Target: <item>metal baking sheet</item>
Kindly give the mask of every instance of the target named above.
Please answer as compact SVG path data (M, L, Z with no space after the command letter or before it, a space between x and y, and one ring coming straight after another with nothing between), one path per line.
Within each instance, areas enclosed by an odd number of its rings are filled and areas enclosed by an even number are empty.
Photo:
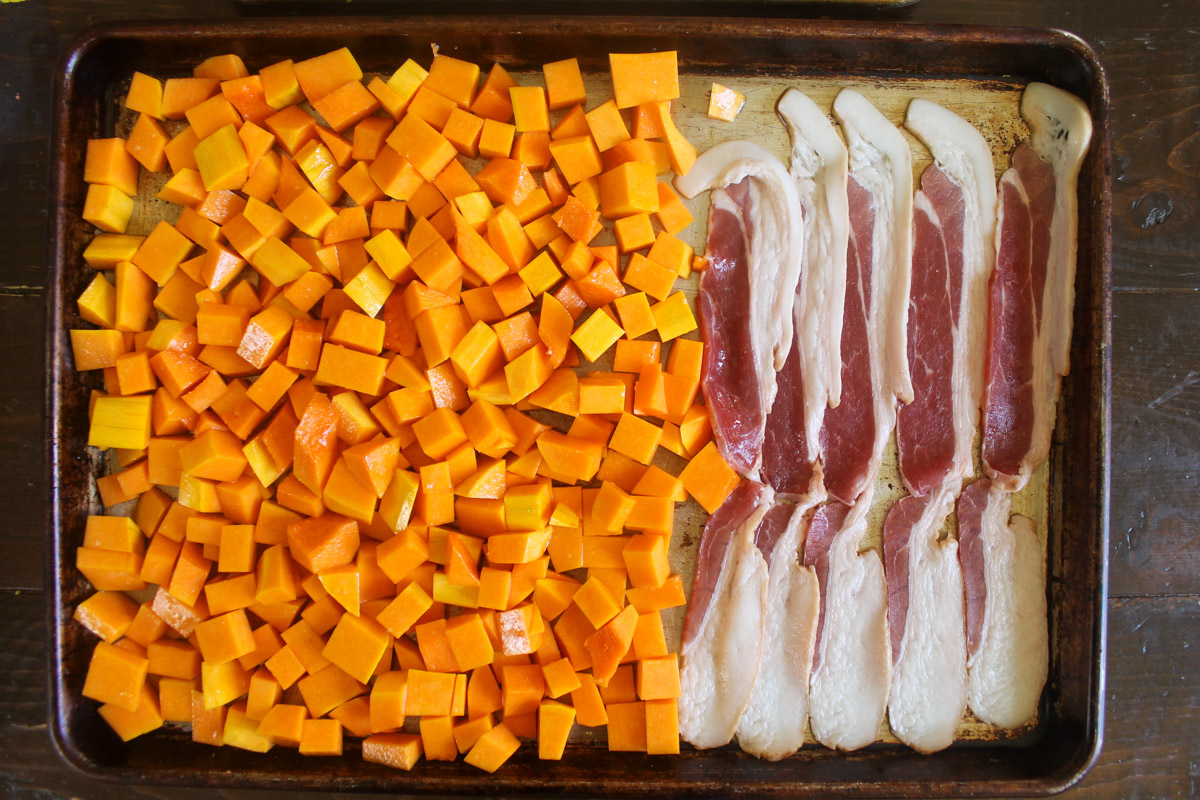
M77 768L111 780L424 793L687 794L719 792L766 796L878 796L1044 794L1062 789L1080 776L1098 752L1102 727L1108 459L1109 232L1107 88L1101 68L1087 45L1064 33L1018 29L733 19L453 18L290 20L189 25L185 23L106 26L87 32L67 53L58 72L54 149L55 203L48 318L48 416L54 427L47 460L54 499L48 514L50 723L62 753ZM610 753L587 740L572 744L563 762L539 762L529 746L491 777L461 763L423 762L409 774L362 762L353 739L342 759L308 759L278 748L265 756L192 744L185 732L167 729L123 745L79 694L93 641L69 616L90 590L72 566L86 514L99 512L85 440L87 397L93 378L71 370L66 330L76 324L75 298L91 276L80 256L93 231L81 221L83 144L91 136L111 135L124 124L119 101L133 69L164 77L190 73L191 65L214 52L238 52L251 68L349 45L366 72L389 72L408 56L427 63L434 42L442 52L483 64L499 61L516 74L538 72L543 62L578 56L592 97L607 91L607 53L678 49L682 89L674 116L700 151L724 139L752 138L786 158L787 137L773 110L778 96L788 85L803 89L825 108L844 85L860 90L898 123L909 99L920 96L943 103L977 125L991 144L999 172L1025 129L1016 110L1021 90L1032 79L1052 83L1080 95L1092 110L1096 134L1080 180L1079 267L1072 374L1066 379L1051 460L1018 498L1014 509L1033 516L1047 545L1052 639L1051 673L1037 723L1017 732L998 731L967 717L959 729L960 742L944 752L923 757L895 743L883 726L878 744L851 755L810 745L784 762L761 762L732 747L665 757ZM672 563L689 584L703 516L691 503L679 513ZM707 121L703 109L713 79L746 93L747 105L733 124ZM881 475L876 498L877 523L900 490L893 449ZM691 243L702 251L706 194L692 202ZM913 139L914 169L918 175L929 156Z

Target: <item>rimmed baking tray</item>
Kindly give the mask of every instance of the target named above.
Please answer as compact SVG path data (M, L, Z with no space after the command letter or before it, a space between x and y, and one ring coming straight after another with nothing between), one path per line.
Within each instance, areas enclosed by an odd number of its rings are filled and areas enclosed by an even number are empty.
M459 794L657 795L824 796L957 796L1050 794L1076 782L1100 752L1103 710L1109 462L1110 228L1108 89L1102 68L1088 45L1063 32L1023 29L782 20L484 16L267 20L218 23L119 24L93 28L71 46L57 71L52 154L53 233L47 319L48 470L52 496L47 515L49 722L55 741L70 765L104 780L200 785ZM74 302L90 277L80 255L94 231L79 218L83 201L82 164L87 138L112 134L120 113L119 99L134 69L161 76L190 74L191 65L214 53L236 51L253 67L349 46L366 71L388 71L409 56L426 62L433 42L444 52L485 64L498 61L513 70L537 71L544 62L574 56L593 74L607 70L607 53L676 49L684 77L789 85L842 79L863 86L953 86L1002 91L1039 79L1072 91L1089 104L1096 136L1080 177L1079 262L1071 375L1065 380L1047 485L1049 600L1051 611L1051 671L1036 727L1017 738L965 740L938 754L922 756L898 745L881 743L848 755L810 746L783 762L762 762L732 747L668 757L609 752L593 743L572 744L562 762L541 762L529 746L493 776L460 763L422 762L408 774L362 762L353 740L343 758L305 758L279 747L266 756L193 744L185 731L166 729L123 745L80 694L93 641L71 618L72 609L91 591L72 565L87 513L99 513L93 482L95 458L86 447L88 393L96 379L72 370L67 329L78 324Z

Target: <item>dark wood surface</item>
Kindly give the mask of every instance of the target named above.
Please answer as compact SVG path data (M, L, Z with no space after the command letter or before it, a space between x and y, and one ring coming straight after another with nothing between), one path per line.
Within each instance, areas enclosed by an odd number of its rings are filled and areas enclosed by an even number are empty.
M904 9L865 10L855 5L688 6L690 13L730 12L1057 27L1078 34L1094 46L1108 71L1112 90L1113 156L1114 329L1113 442L1107 714L1104 749L1096 766L1069 797L1187 797L1200 792L1200 679L1192 643L1200 639L1200 437L1194 412L1200 412L1200 254L1200 2L1102 0L925 0ZM44 414L43 327L47 266L48 150L52 76L58 57L77 34L96 22L148 18L205 18L271 14L299 6L267 0L245 5L167 0L148 5L133 0L29 0L0 6L0 335L0 507L10 516L0 530L0 797L204 797L212 792L165 787L111 786L80 777L59 760L47 734L44 666L44 510L47 499L43 462ZM423 10L409 3L367 5L357 2L301 5L304 11ZM616 0L588 10L621 13L636 6ZM683 4L657 3L652 11L684 10ZM263 792L224 792L229 797L269 796ZM562 14L563 3L547 9Z

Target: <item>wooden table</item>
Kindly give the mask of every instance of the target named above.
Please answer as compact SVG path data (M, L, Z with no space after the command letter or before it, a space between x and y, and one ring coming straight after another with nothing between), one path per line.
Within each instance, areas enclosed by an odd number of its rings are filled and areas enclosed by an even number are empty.
M1076 33L1096 47L1112 86L1113 152L1114 332L1113 447L1107 711L1103 751L1097 764L1070 797L1183 797L1200 793L1200 660L1190 648L1200 638L1200 366L1200 150L1200 3L1163 0L926 0L908 8L882 11L852 6L736 7L742 12L1057 27ZM44 672L44 509L48 496L43 466L45 284L47 273L48 148L52 73L67 44L87 26L103 21L153 17L227 17L282 8L282 2L242 8L222 2L110 0L33 0L0 6L0 344L0 507L14 517L0 528L0 795L7 797L204 797L207 792L166 787L114 787L83 778L60 761L48 736ZM387 10L357 2L329 4L332 11ZM594 12L611 13L621 2L586 6ZM225 793L242 799L267 794L248 791ZM675 7L660 1L654 10L670 13ZM301 10L322 11L317 3Z

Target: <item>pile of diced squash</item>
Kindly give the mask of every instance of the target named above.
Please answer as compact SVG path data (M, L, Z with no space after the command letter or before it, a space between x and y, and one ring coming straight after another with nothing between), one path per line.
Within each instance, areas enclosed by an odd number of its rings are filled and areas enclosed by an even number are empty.
M499 63L481 80L480 66L439 53L427 70L409 59L389 78L365 76L345 48L306 60L273 64L251 75L237 55L208 58L186 79L134 75L125 105L137 117L127 136L88 142L84 218L101 230L83 254L95 274L77 303L84 325L69 331L76 369L102 371L104 388L91 397L88 444L111 451L113 470L96 481L101 504L120 513L88 516L76 566L98 591L76 607L74 618L99 637L82 692L126 741L170 722L190 724L194 741L264 752L277 745L313 755L341 755L344 734L362 738L363 758L408 770L423 756L497 770L526 739L536 739L540 758L559 759L574 726L606 727L608 749L677 753L678 658L668 650L660 611L685 604L682 582L667 560L677 504L692 497L711 514L738 482L713 445L708 413L698 395L704 352L687 298L675 284L706 264L678 237L692 217L662 175L686 172L697 154L671 121L670 104L679 94L675 52L611 55L613 97L589 110L577 59L543 65L544 85L520 85ZM141 181L168 170L155 196L171 208L144 236L128 233ZM617 244L592 244L610 226Z

